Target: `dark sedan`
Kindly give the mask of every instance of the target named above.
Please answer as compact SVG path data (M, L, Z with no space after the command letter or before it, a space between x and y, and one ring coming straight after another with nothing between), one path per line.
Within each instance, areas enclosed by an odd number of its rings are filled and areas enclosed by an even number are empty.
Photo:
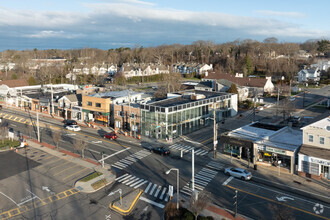
M171 153L170 152L169 150L164 148L165 147L157 147L150 149L150 151L161 155L163 156L163 155L167 156Z

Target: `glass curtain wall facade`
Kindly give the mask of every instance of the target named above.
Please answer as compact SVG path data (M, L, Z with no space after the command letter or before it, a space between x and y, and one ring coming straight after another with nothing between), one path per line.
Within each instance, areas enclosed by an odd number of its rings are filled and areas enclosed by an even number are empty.
M218 97L207 99L192 101L192 102L179 105L175 105L170 107L158 107L156 103L153 105L145 105L141 104L141 130L143 135L159 139L163 139L174 138L190 133L203 127L208 126L212 123L214 105L216 110L216 120L218 121L225 117L230 116L230 96L226 96L224 97Z

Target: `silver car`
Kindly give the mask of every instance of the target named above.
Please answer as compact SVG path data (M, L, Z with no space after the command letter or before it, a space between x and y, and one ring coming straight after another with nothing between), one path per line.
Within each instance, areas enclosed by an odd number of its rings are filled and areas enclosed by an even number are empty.
M246 171L245 169L240 168L236 168L228 167L230 168L226 168L224 172L225 172L226 175L231 175L231 176L239 178L243 180L249 180L253 177L252 176L251 172Z

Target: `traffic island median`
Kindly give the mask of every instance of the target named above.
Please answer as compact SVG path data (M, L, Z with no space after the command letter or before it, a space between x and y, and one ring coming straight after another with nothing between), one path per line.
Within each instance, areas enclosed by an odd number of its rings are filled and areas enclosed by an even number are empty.
M135 190L130 192L124 195L123 197L116 200L110 203L109 208L121 214L122 215L129 215L139 200L140 197L143 191L144 190L137 189Z
M100 173L102 172L94 172L83 178L79 180L75 183L75 187L80 191L84 193L92 193L97 191L114 182L116 177L112 172Z

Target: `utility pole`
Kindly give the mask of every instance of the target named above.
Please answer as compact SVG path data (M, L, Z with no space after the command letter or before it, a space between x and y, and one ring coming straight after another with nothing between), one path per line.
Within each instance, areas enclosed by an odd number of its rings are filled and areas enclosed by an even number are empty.
M239 191L235 190L235 196L233 197L235 200L234 204L235 206L235 211L234 216L236 219L237 213L237 202L238 192Z
M128 90L129 105L129 127L130 131L128 132L130 132L130 136L132 136L132 132L131 119L131 114L130 101L131 101L130 98L130 91Z
M253 92L254 90L254 102L253 115L253 122L255 122L256 108L256 93L254 88Z
M23 102L22 104L22 88L21 90L20 103L20 107L22 111Z
M53 86L51 83L51 98L52 112L52 116L54 113L54 106L53 93Z
M213 121L214 121L213 125L214 129L213 128L214 136L214 153L213 157L216 158L217 138L217 128L216 124L215 109L215 102L213 105Z
M194 194L194 184L195 180L194 179L194 149L192 149L192 191Z
M40 144L40 136L39 123L39 112L37 112L37 129L38 141Z

